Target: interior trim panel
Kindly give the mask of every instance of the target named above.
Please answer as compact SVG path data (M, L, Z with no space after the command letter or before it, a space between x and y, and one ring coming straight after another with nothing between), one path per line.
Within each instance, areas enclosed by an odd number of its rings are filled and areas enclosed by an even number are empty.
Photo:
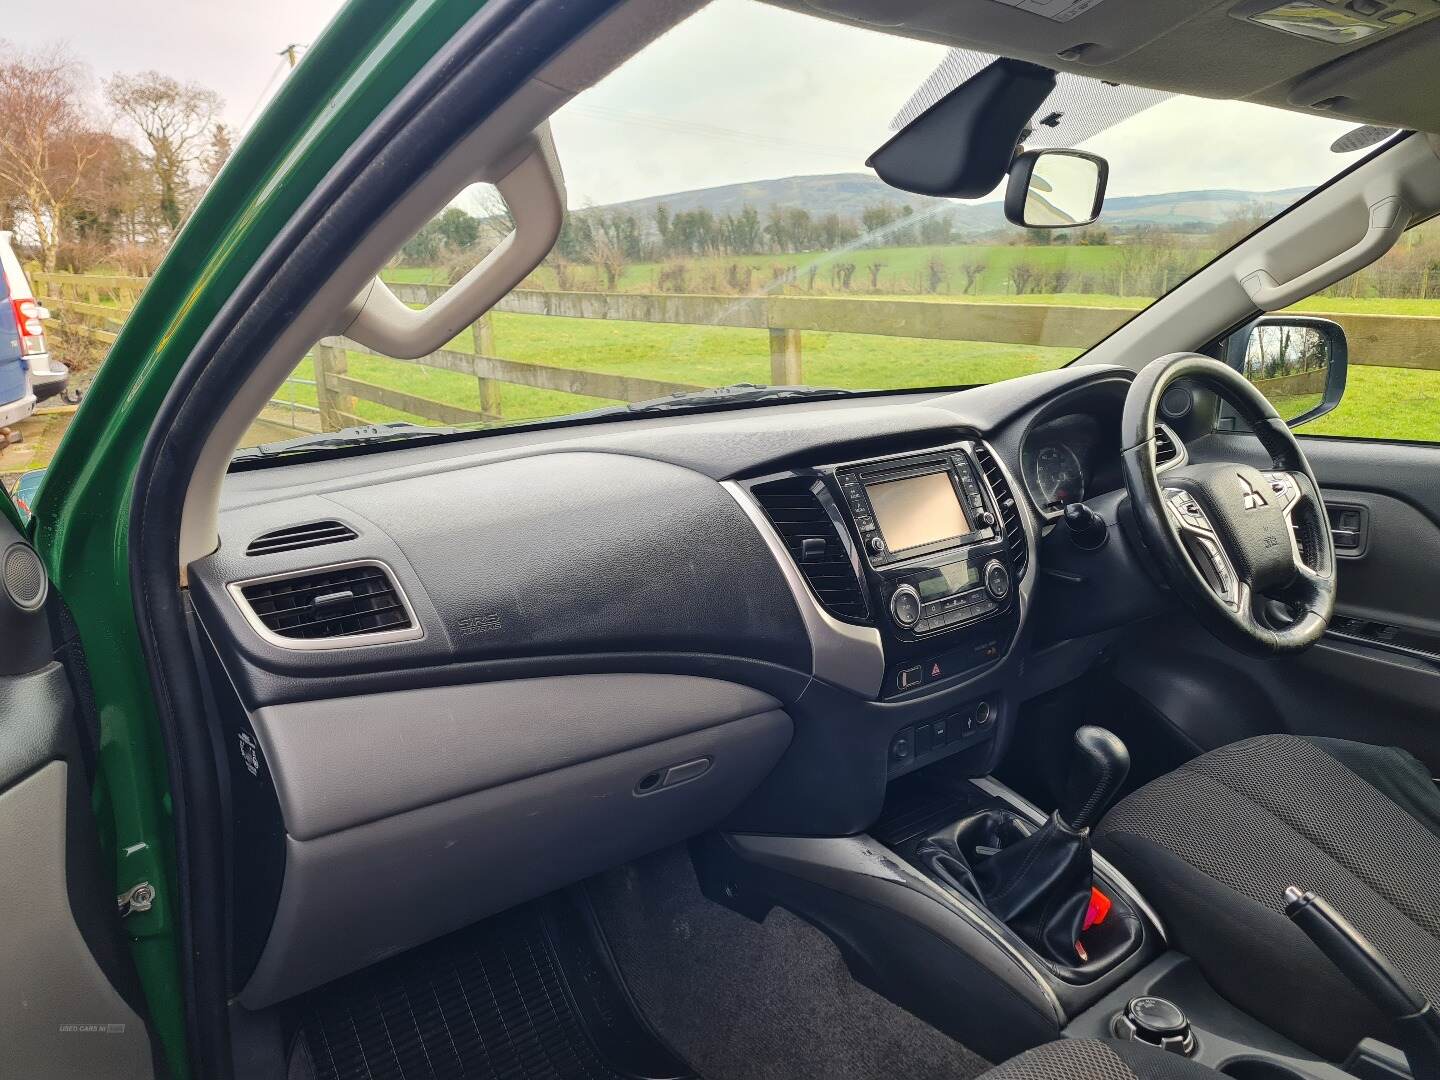
M780 568L805 623L812 650L812 672L817 677L870 699L878 697L884 680L885 660L880 632L874 628L843 622L830 615L815 600L774 528L746 490L734 481L724 481L721 486L732 496L754 525Z

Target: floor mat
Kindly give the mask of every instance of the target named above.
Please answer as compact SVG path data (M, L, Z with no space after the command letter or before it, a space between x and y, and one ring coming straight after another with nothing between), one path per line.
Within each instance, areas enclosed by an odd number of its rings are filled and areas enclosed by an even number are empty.
M782 909L774 909L760 925L702 897L686 851L674 848L594 878L587 887L621 971L642 1012L664 1040L709 1080L968 1080L989 1068L983 1059L918 1018L853 980L835 944L819 931Z
M563 894L501 915L321 988L297 1002L290 1080L678 1080L691 1072L638 1021L598 937L587 923L588 911Z

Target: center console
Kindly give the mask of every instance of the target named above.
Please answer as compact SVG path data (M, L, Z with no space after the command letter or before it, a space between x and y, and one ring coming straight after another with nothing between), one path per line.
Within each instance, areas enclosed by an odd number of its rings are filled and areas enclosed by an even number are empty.
M783 538L790 555L822 606L836 619L878 629L884 653L884 677L878 695L881 700L899 699L967 679L1006 655L1019 626L1018 587L1027 559L1028 541L1005 475L984 443L966 440L921 453L899 454L799 469L746 482L745 486Z
M984 879L987 865L1008 848L1019 853L1054 821L990 778L970 780L943 763L894 782L882 816L863 835L824 837L711 834L693 848L698 877L707 897L758 920L774 905L784 906L827 932L840 946L855 977L991 1060L1002 1060L1061 1035L1071 1023L1151 964L1166 948L1163 928L1131 885L1103 859L1095 858L1092 879L1087 862L1082 889L1088 900L1091 881L1110 906L1103 919L1089 919L1068 943L1068 956L1030 933L1023 913L1001 908L1001 892ZM1034 883L1032 913L1046 912L1049 885L1067 889L1062 873Z
M965 442L928 454L895 456L843 465L824 470L840 493L842 511L861 548L866 577L886 640L886 682L881 697L894 697L982 667L1003 654L1015 632L1015 587L1017 576L1008 529L1022 529L1012 510L1004 518L1000 496L986 481L975 456L979 444Z

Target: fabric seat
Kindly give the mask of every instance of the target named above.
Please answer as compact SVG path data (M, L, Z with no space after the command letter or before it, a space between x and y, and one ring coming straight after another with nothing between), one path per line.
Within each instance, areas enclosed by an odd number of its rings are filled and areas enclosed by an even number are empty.
M1425 766L1404 751L1351 742L1278 735L1245 740L1205 754L1132 794L1110 811L1095 831L1094 843L1140 890L1160 914L1173 947L1191 956L1215 988L1239 1007L1318 1054L1340 1060L1367 1034L1394 1042L1387 1022L1283 914L1285 887L1292 885L1324 895L1431 1001L1440 1001L1440 795Z
M1146 1044L1113 1040L1078 1040L1062 1040L1042 1045L1007 1061L982 1075L978 1080L1220 1080L1221 1074L1194 1061Z

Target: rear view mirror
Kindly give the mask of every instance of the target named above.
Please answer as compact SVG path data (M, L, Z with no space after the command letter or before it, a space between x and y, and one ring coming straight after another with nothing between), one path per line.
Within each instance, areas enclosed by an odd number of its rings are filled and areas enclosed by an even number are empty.
M1108 163L1101 157L1071 149L1044 149L1024 152L1016 157L1010 168L1004 204L1005 215L1011 223L1028 228L1063 228L1089 225L1100 216L1108 174Z
M1240 372L1269 399L1282 419L1293 429L1333 410L1339 403L1345 389L1349 348L1343 328L1331 320L1306 316L1261 316L1225 339L1223 357L1226 363ZM1240 425L1226 409L1221 415L1220 428L1236 430Z

